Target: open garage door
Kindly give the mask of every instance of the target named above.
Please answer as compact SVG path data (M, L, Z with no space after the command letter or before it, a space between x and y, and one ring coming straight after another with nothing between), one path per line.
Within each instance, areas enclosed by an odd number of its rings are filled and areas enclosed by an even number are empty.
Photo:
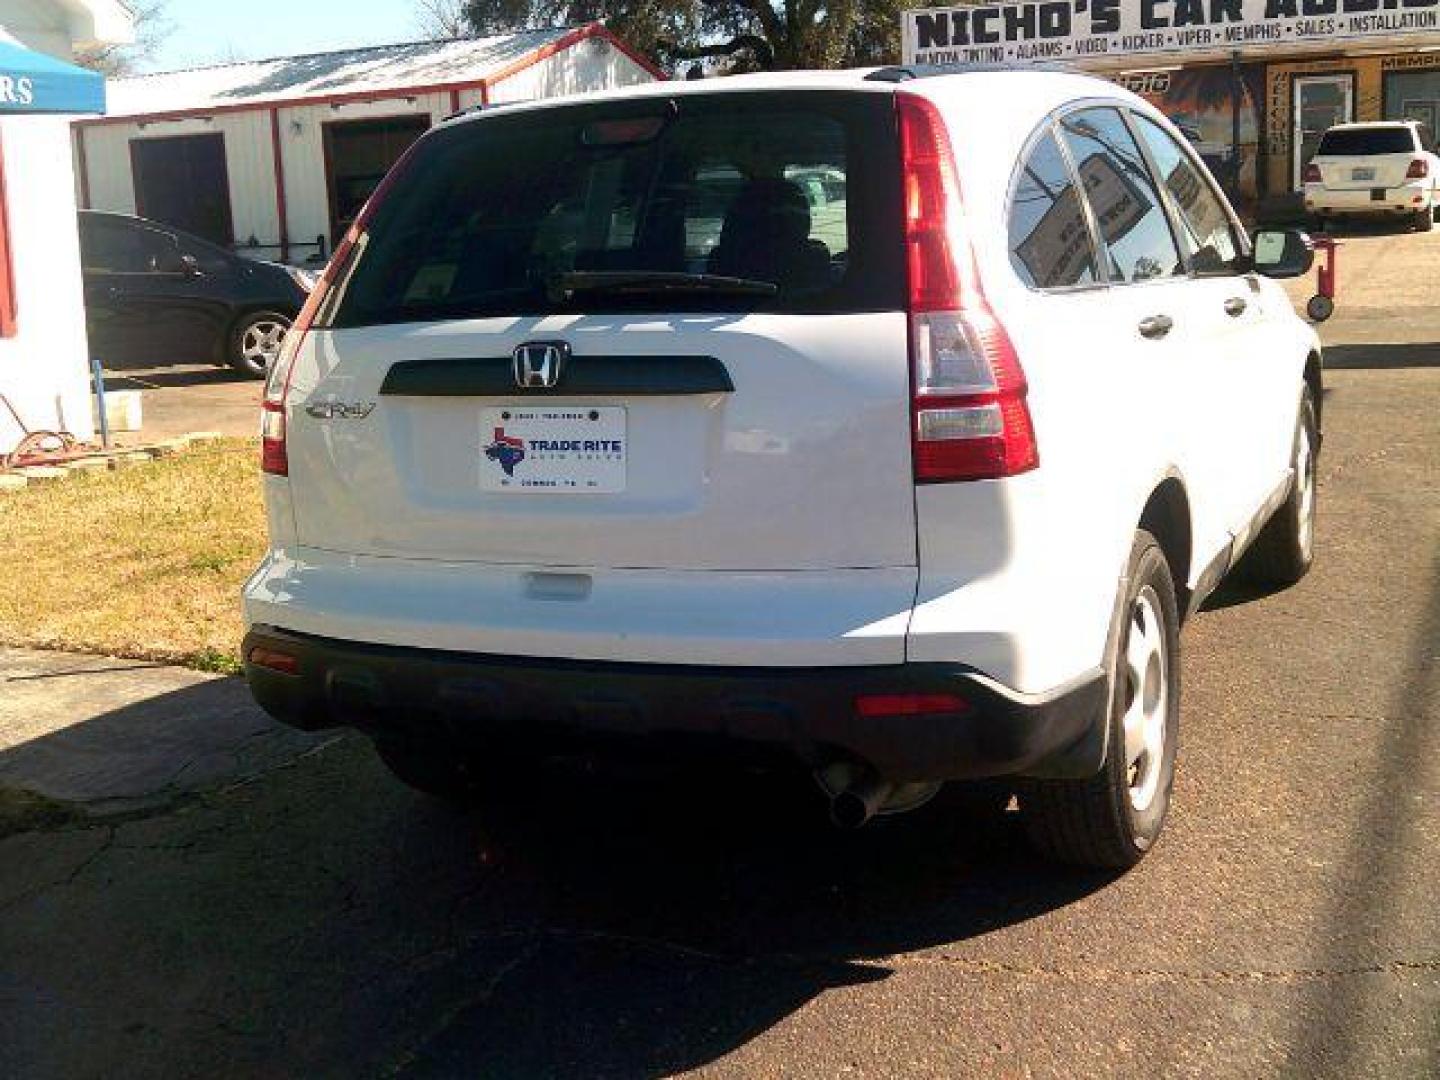
M131 151L137 211L140 216L183 230L223 246L231 246L234 242L230 191L224 134L211 134L132 140Z
M330 122L324 125L324 143L332 244L338 243L386 174L412 144L431 127L431 118L427 113L366 120Z

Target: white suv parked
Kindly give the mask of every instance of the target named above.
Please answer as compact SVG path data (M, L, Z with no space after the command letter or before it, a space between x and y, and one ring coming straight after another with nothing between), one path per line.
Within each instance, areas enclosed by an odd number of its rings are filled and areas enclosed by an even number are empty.
M1015 791L1034 839L1056 858L1111 867L1134 864L1157 838L1170 800L1179 720L1178 626L1254 543L1252 570L1278 585L1299 580L1311 563L1321 393L1320 346L1269 279L1305 272L1312 258L1301 234L1264 234L1253 247L1202 163L1154 108L1105 81L1055 73L886 71L736 77L487 110L441 125L397 167L340 249L271 373L264 403L263 462L272 547L245 589L247 677L264 708L296 726L352 725L370 734L391 769L418 788L452 796L553 754L675 747L797 760L819 775L843 824L919 805L945 781L985 781L1003 802ZM820 177L823 206L804 188Z
M1412 121L1343 124L1329 129L1322 137L1316 155L1306 167L1303 175L1305 207L1323 228L1329 218L1341 216L1404 216L1416 230L1428 232L1433 228L1435 211L1440 208L1440 158L1435 153L1434 136L1424 124Z

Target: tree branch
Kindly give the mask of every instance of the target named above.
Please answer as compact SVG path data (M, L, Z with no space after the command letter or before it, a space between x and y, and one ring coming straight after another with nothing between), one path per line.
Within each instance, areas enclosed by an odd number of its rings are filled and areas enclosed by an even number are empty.
M753 54L761 67L767 68L773 63L774 53L769 41L755 35L738 35L730 41L700 46L681 46L672 42L658 42L656 44L677 61L688 61L719 57L728 57L747 50Z
M785 24L781 20L768 0L700 0L703 5L709 7L724 7L739 8L751 12L759 22L765 37L771 42L777 45L787 39ZM772 60L774 52L772 47L771 52Z

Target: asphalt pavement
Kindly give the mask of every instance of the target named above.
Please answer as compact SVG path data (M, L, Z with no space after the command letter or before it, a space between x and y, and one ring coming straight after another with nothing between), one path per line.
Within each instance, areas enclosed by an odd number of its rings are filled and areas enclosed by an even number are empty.
M235 682L138 664L17 651L0 658L0 872L0 1075L24 1077L159 1076L655 1077L690 1071L717 1076L960 1076L1433 1077L1440 1074L1440 317L1433 302L1440 233L1357 240L1348 248L1355 300L1331 325L1317 569L1296 589L1267 597L1230 585L1188 625L1183 641L1183 741L1172 824L1152 857L1123 878L1055 869L1025 851L1014 816L980 831L937 807L847 836L819 826L820 804L805 792L752 782L628 780L547 773L503 809L456 817L395 785L356 736L301 737L269 725ZM1401 302L1423 274L1421 303Z

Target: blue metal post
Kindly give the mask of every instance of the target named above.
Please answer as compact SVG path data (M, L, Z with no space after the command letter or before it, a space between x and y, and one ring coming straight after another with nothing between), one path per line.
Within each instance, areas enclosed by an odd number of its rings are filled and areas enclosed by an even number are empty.
M111 440L106 405L103 369L98 358L91 354L90 359L98 407L99 419L102 437L102 445L107 450L111 449Z

